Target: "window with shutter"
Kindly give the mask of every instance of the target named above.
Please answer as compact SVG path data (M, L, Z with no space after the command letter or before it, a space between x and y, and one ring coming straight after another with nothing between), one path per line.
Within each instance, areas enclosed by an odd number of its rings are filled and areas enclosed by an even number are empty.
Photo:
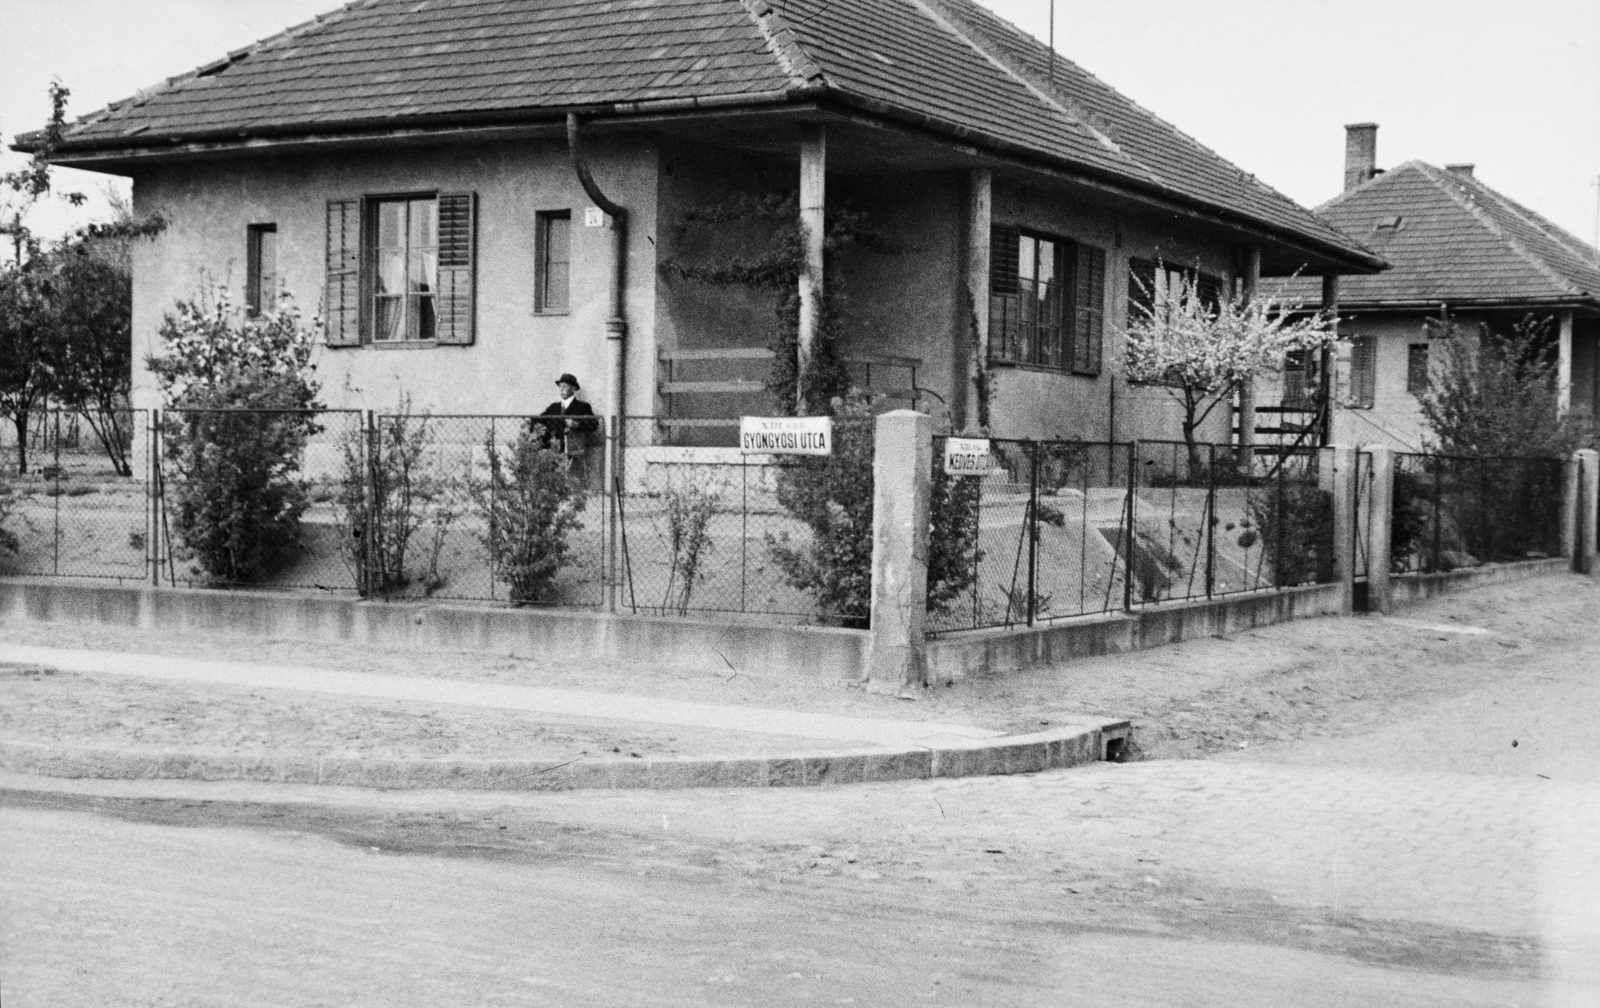
M1097 376L1101 371L1104 324L1105 251L1101 249L1080 244L1076 249L1073 306L1072 368L1075 373Z
M438 281L436 338L441 345L469 345L474 342L475 262L475 193L441 194L438 198Z
M361 342L361 200L339 200L327 202L327 228L326 232L324 312L326 324L326 342L328 346L359 346Z
M1376 343L1374 337L1356 336L1351 338L1349 401L1349 406L1371 408L1375 402L1376 364Z
M1128 317L1129 323L1141 318L1148 318L1153 314L1157 300L1156 288L1157 282L1157 265L1154 261L1139 259L1129 259L1128 308Z

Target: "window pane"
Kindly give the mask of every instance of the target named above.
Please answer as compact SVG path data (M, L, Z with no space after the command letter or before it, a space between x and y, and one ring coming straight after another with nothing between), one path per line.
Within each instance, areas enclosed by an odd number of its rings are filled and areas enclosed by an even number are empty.
M404 293L405 289L405 264L404 251L397 249L379 251L377 259L376 293L380 295Z
M410 338L429 340L434 339L436 335L436 324L434 308L434 297L429 295L410 297L415 330Z
M403 311L403 299L399 297L377 297L374 324L374 341L392 341L402 338L401 326Z
M545 307L552 311L566 311L568 307L568 287L570 267L566 262L549 264L547 275L547 299Z
M1019 256L1019 277L1024 280L1031 280L1037 277L1037 249L1038 243L1031 237L1024 235L1020 237Z
M563 216L548 218L548 263L553 266L558 265L564 266L570 262L569 242L570 218ZM564 280L561 287L565 287Z
M437 222L437 200L416 200L409 203L410 227L409 242L412 248L422 246L435 247L438 243Z
M404 228L405 206L404 202L393 201L378 203L377 244L380 248L391 248L403 246L405 230Z
M258 306L260 310L271 311L275 309L277 301L276 232L263 229L259 231L258 272L255 288L258 293Z
M410 255L407 276L410 293L430 293L437 290L438 254L436 250L413 250Z
M1056 277L1056 243L1052 241L1037 240L1038 262L1036 277L1041 283L1052 282Z

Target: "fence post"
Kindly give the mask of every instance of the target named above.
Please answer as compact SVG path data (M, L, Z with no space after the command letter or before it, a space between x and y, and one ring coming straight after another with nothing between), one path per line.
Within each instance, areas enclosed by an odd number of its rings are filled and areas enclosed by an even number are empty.
M1355 563L1354 535L1356 526L1357 449L1349 446L1333 446L1324 450L1332 462L1331 485L1333 500L1333 577L1340 586L1339 614L1348 615L1353 611Z
M932 448L932 417L910 410L894 410L876 417L873 471L873 539L871 581L871 632L866 672L867 688L874 692L901 693L924 682L928 543Z
M1563 497L1560 521L1560 555L1568 559L1574 572L1578 569L1578 558L1577 553L1580 487L1582 471L1580 456L1575 452L1563 460Z
M1367 539L1368 611L1389 614L1393 606L1390 559L1392 544L1392 528L1395 454L1391 445L1379 444L1365 448L1371 459Z
M378 533L379 505L376 497L378 489L379 446L374 410L367 410L363 419L366 454L366 484L364 496L366 526L363 531L360 554L361 559L357 590L362 597L370 598L373 594L373 568L375 561L375 544Z
M160 481L160 409L150 409L147 414L147 430L145 434L146 455L145 466L147 510L145 540L145 557L149 581L152 586L160 586L160 513L162 504Z
M1123 612L1132 614L1135 573L1136 533L1136 493L1138 482L1137 461L1140 441L1135 440L1127 443L1127 489L1124 515L1125 531L1123 538L1124 585L1123 590Z
M1578 468L1576 504L1577 514L1574 559L1574 568L1578 573L1593 574L1597 572L1597 558L1600 554L1600 544L1596 541L1600 532L1600 452L1590 449L1575 452Z
M1025 516L1029 522L1028 535L1028 568L1026 626L1034 626L1036 612L1037 560L1039 531L1039 489L1040 447L1038 442L1029 442L1031 463L1030 474L1030 494Z
M605 611L614 614L617 610L619 582L617 560L619 473L626 420L621 416L608 415L604 418L605 434L605 450L603 462L605 477L602 501L606 522L606 528L603 546L603 579L605 583Z

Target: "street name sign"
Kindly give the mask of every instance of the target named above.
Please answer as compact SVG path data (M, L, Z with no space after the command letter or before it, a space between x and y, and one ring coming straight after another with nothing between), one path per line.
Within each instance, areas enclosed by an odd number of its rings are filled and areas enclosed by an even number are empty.
M758 417L745 416L740 418L740 451L746 454L830 455L832 451L833 431L831 417Z
M989 439L951 437L946 439L944 451L944 471L946 475L967 476L984 476L993 468L993 458Z

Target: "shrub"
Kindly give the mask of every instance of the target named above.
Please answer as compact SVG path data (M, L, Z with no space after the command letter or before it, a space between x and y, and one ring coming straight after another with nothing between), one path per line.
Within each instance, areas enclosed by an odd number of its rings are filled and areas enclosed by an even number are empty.
M842 423L835 423L833 453L823 457L803 457L778 471L777 496L782 507L811 531L809 544L797 545L786 532L776 537L769 533L765 540L774 561L793 586L811 594L821 612L840 619L847 625L864 626L870 617L874 439L870 405L865 399L852 401L835 400L835 413Z
M927 576L927 608L930 613L943 614L977 582L978 566L986 555L979 545L981 478L946 475L937 457L930 492L930 534Z
M499 578L508 584L513 604L546 601L559 570L573 561L567 535L582 526L579 516L587 504L580 480L572 471L570 461L562 455L540 447L539 436L524 430L507 452L490 437L486 443L488 476L470 487L474 501L485 519L485 529L479 536L495 563Z
M719 510L726 484L707 486L689 478L671 478L663 490L666 524L662 532L671 560L662 606L664 611L676 611L679 616L687 614L694 587L708 576L706 560L715 549L708 526Z
M387 595L419 582L428 594L444 585L437 566L448 530L460 515L451 502L457 492L457 482L427 465L427 457L436 442L430 417L411 413L408 401L403 401L397 414L379 417L370 433L353 426L341 440L343 476L336 499L348 534L341 537L349 564L358 571L363 595ZM413 538L427 528L421 565L414 564Z
M178 478L165 489L180 552L212 580L250 583L267 577L299 543L299 520L309 504L306 482L298 476L307 440L319 431L310 353L321 332L320 319L304 326L291 298L256 318L245 318L232 306L225 288L209 299L180 302L158 331L167 353L147 359L162 388L169 409L162 421L163 454Z
M12 490L7 482L0 478L0 554L13 555L18 551L20 545L15 535L6 526L12 508L14 503Z
M1241 533L1241 545L1247 545L1244 539L1258 540L1272 570L1273 584L1282 587L1331 581L1333 571L1333 502L1331 494L1312 484L1297 482L1285 482L1249 493L1249 515L1255 527Z

